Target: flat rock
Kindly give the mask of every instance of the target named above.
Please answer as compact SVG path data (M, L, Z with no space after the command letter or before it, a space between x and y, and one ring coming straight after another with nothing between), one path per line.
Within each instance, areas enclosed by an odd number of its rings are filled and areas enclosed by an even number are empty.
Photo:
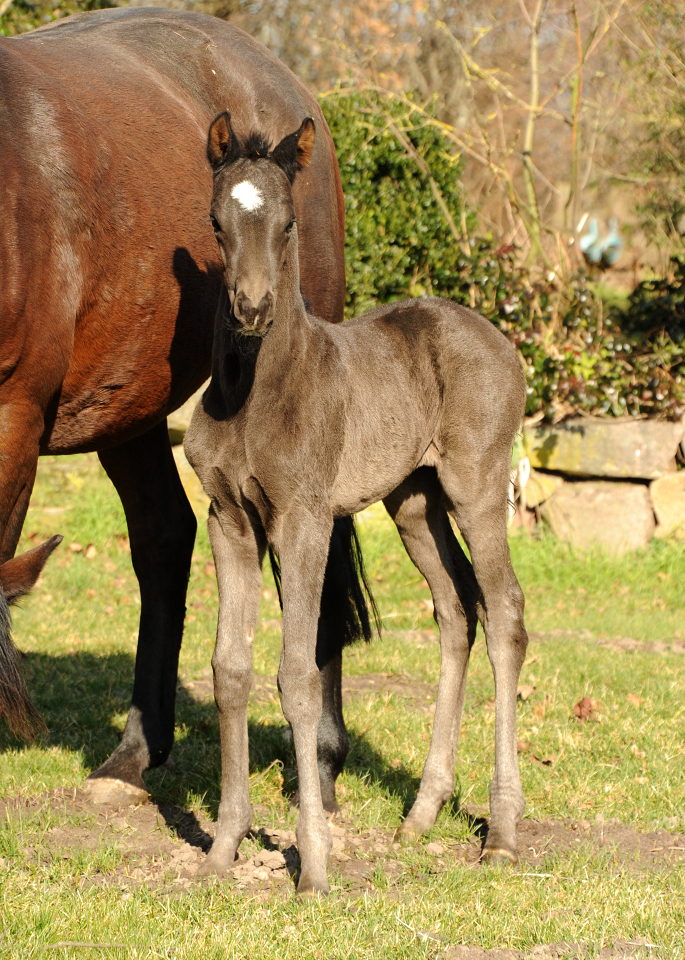
M598 545L614 555L646 547L654 533L655 523L649 491L645 485L628 483L614 483L606 481L588 481L564 484L542 507L542 515L559 538L579 549L587 549Z
M650 485L650 493L658 524L656 529L655 536L661 538L673 536L680 540L685 539L685 471L680 471L653 481Z
M684 423L652 420L575 418L556 425L539 424L526 429L527 450L532 467L578 476L645 479L655 479L674 471L676 451L683 437Z
M531 473L525 488L525 501L526 507L532 507L541 506L564 482L563 478L558 475L531 470Z

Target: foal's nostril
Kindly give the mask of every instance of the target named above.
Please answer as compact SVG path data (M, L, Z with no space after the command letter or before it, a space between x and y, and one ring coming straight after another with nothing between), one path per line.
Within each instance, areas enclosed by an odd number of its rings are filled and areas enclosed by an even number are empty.
M273 313L274 299L272 293L268 292L261 300L258 307L259 318L264 322L269 322L272 318Z
M234 312L237 319L249 326L253 326L256 324L258 315L258 308L254 306L250 298L240 292L235 298L234 307Z
M274 302L273 294L269 292L262 297L256 307L252 301L245 293L239 292L236 296L234 302L234 313L237 320L246 328L254 330L262 323L268 323L272 318Z

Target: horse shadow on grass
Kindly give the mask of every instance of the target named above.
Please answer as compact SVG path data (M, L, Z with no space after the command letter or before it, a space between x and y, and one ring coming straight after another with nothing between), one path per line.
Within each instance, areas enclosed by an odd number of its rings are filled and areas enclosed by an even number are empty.
M130 703L134 661L129 653L110 653L103 656L77 652L62 656L30 652L24 659L23 667L28 689L48 729L37 736L36 745L44 749L56 747L81 754L85 775L99 766L118 745ZM211 840L192 811L201 802L216 821L220 796L220 750L217 712L214 702L195 698L189 690L179 685L177 696L177 729L171 762L144 775L152 799L169 826L180 838L208 850ZM418 791L420 781L402 766L392 767L391 758L379 753L364 735L351 729L347 771L400 801L404 816L409 811ZM282 795L287 804L296 792L295 756L285 720L281 717L272 721L249 719L250 769L252 782L277 764L283 771ZM448 805L449 816L467 819L471 832L483 839L487 828L483 819L471 817L460 809L460 795L456 791ZM28 746L0 726L0 753L20 751Z

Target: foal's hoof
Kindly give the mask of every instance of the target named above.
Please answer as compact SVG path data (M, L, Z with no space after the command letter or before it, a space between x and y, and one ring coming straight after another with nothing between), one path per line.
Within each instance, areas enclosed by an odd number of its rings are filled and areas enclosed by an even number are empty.
M217 856L212 857L211 851L197 870L196 876L201 877L207 877L214 876L222 878L227 877L230 867L225 858Z
M329 886L327 876L316 878L313 874L302 872L297 887L297 892L298 896L308 896L327 895L329 892Z
M435 818L424 818L417 816L412 816L411 812L400 825L396 833L397 840L415 840L432 828L435 822Z
M146 804L149 799L149 795L147 791L119 779L107 777L86 778L83 788L83 793L86 798L97 804L117 806Z
M515 866L518 862L518 858L516 854L504 848L500 847L486 848L483 851L481 857L481 863L487 866L502 867Z

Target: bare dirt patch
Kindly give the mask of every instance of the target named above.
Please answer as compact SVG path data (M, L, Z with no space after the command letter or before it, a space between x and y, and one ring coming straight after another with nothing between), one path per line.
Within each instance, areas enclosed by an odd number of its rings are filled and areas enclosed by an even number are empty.
M18 820L48 814L55 823L28 852L35 861L75 858L81 851L114 850L118 864L111 870L91 873L80 879L79 886L134 888L144 884L150 889L187 889L199 881L195 875L212 842L216 824L185 810L149 804L119 808L96 806L78 790L0 802L0 819ZM377 829L362 832L344 814L331 822L333 845L330 866L333 888L353 894L381 886L400 890L405 872L440 874L460 863L477 870L486 820L470 814L474 835L466 844L449 841L416 844L428 856L428 864L406 863L406 841L399 842L392 831ZM603 850L619 864L636 870L672 868L685 861L685 836L661 830L647 835L614 821L602 821L597 822L545 821L524 820L518 828L520 871L538 876L550 856L566 857L583 845L592 852ZM254 812L255 830L246 840L231 872L236 888L266 895L291 893L299 864L295 835L285 822L277 827L258 827L268 812L255 805Z

